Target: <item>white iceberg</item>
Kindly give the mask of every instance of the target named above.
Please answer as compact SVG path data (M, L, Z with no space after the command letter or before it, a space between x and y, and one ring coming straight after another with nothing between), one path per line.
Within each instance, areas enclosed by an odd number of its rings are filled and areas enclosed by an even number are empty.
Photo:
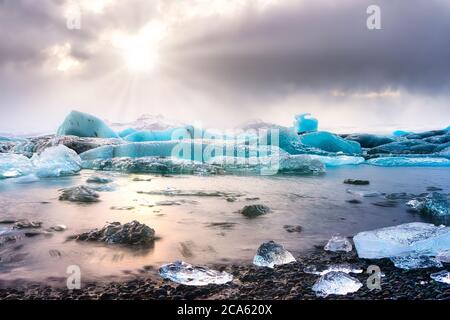
M353 240L359 257L362 258L373 259L395 257L411 254L434 256L440 252L450 248L450 227L442 226L436 226L432 224L414 222L391 227L382 228L377 230L361 232L354 236Z
M253 264L257 266L273 268L277 265L282 265L297 261L290 252L285 249L282 245L278 244L273 241L269 241L264 243L259 247L255 256L253 260Z
M327 251L337 252L340 251L348 252L352 251L353 247L350 241L345 237L340 236L336 235L331 238L327 243L324 248Z
M311 289L320 297L326 297L329 295L344 295L358 291L362 287L362 283L357 279L348 275L347 273L338 271L333 271L327 273L317 280Z
M164 265L160 267L159 272L160 276L165 279L169 279L177 283L193 286L204 286L210 284L217 284L219 285L227 283L233 280L233 276L231 274L210 269L205 267L195 266L181 261L177 261L177 262Z

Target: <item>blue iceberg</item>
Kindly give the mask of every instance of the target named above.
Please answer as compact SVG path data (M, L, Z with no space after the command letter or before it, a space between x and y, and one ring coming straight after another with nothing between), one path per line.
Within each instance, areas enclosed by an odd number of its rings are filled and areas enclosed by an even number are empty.
M137 131L128 135L124 137L124 140L132 142L160 141L168 141L176 139L179 135L190 138L191 134L187 129L183 128L171 128L173 129L161 130L153 130Z
M347 154L361 154L362 151L359 143L354 141L350 141L329 132L323 131L318 132L314 132L305 134L300 136L300 140L304 145L320 149L329 152L341 152Z
M118 135L101 120L94 116L84 113L77 111L72 111L65 119L61 126L58 128L57 135L61 136L64 135L72 135L80 137L88 137L111 138L118 138Z
M135 133L139 131L133 128L128 128L123 130L118 133L119 137L123 138L127 137L127 136Z
M298 115L295 116L294 126L296 129L298 134L299 133L314 132L318 130L318 120L312 117L310 113L307 113Z
M377 135L371 134L351 134L347 136L344 139L358 142L363 148L372 148L376 147L393 142L394 142L394 139L384 136Z
M450 167L450 159L442 157L381 157L379 158L375 158L367 160L367 163L371 165L385 167Z

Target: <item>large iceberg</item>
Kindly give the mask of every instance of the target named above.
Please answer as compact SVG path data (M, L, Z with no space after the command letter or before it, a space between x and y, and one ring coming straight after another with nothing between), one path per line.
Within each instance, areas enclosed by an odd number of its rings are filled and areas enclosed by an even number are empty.
M124 140L132 142L158 141L168 141L176 139L180 135L184 137L191 137L191 133L188 129L184 128L172 128L174 129L159 130L157 131L155 130L137 131L125 136Z
M160 276L165 279L169 279L177 283L193 286L204 286L210 284L214 284L221 285L229 282L233 280L233 276L226 272L222 271L222 272L210 269L206 267L198 266L194 266L187 263L181 261L177 261L177 262L164 265L160 267L159 272Z
M432 224L414 222L391 227L382 228L377 230L361 232L356 235L353 239L359 258L375 259L382 258L403 256L411 254L434 256L440 252L450 248L450 227L442 226L436 226Z
M65 119L64 121L58 129L57 135L74 135L80 137L88 137L111 138L118 138L118 135L101 120L94 116L84 113L77 111L72 111Z
M323 131L308 133L300 136L301 142L305 145L323 150L329 152L341 152L347 154L361 154L362 151L359 143L354 141L346 140L343 138L329 132Z
M318 130L318 120L312 117L310 113L307 113L298 115L295 116L294 127L295 127L297 132L300 133L313 132Z

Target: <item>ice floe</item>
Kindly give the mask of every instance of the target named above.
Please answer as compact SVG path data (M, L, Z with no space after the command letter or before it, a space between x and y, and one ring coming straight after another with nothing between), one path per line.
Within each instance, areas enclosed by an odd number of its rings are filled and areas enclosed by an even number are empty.
M380 158L375 158L367 160L367 163L371 165L385 167L450 167L450 159L445 158L441 157L378 157Z
M417 254L412 254L408 255L395 257L391 257L390 260L394 263L395 267L402 269L409 270L415 269L434 268L438 268L443 266L441 262L435 258L429 256Z
M447 284L450 284L450 272L444 270L439 272L431 274L430 277L435 281Z

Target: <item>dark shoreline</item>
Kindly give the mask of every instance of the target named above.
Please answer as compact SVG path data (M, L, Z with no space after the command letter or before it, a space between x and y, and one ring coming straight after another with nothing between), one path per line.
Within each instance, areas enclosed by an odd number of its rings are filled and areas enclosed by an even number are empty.
M156 270L149 270L148 274L137 275L134 279L108 282L91 282L82 284L81 290L69 290L64 287L38 283L24 283L20 285L1 284L0 295L0 300L27 300L31 299L70 300L109 300L113 299L128 300L276 300L314 300L318 299L349 300L450 300L450 285L434 282L429 275L444 268L419 269L406 271L396 268L389 259L371 260L359 259L355 252L345 253L326 252L321 248L316 248L298 257L297 262L286 265L275 267L275 269L262 268L251 265L225 264L217 264L210 267L233 274L234 278L233 282L223 285L211 285L200 287L180 285L170 281L162 279L156 275ZM315 265L319 267L333 264L348 263L364 269L363 273L350 275L360 280L363 286L359 291L343 296L332 295L325 298L318 298L311 289L314 283L321 276L304 273L303 269L307 266ZM370 274L365 273L369 265L378 265L385 276L381 278L381 290L370 291L365 284ZM448 264L443 267L449 268Z

